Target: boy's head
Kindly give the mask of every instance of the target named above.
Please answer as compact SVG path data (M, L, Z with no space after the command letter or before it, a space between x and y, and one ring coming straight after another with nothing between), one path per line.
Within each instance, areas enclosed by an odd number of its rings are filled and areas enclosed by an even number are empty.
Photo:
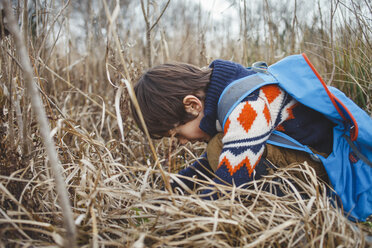
M193 65L180 63L165 64L154 67L145 72L134 87L135 93L137 98L147 127L152 138L160 138L166 136L172 135L173 130L177 127L181 126L193 120L200 121L203 115L203 104L206 88L210 80L211 73L211 69L201 69ZM137 114L132 103L131 105L132 113L135 121L142 131L144 131Z

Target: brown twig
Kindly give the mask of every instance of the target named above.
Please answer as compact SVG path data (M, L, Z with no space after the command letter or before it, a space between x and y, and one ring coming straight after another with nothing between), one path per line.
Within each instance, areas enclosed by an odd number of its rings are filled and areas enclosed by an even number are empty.
M65 4L61 9L57 15L54 19L50 26L48 31L43 40L37 53L36 59L39 58L43 49L47 39L52 30L53 30L55 22L56 22L65 9L66 9L70 2L70 0L68 0Z
M150 20L149 19L150 15L149 11L150 12L149 8L150 4L148 0L147 5L147 10L145 10L144 1L145 0L141 0L141 7L146 26L146 51L148 62L148 66L151 67L152 67L152 45L151 32L155 26L156 26L163 15L168 6L170 2L170 0L168 0L168 1L162 10L160 14L156 20L153 24L150 24Z
M61 164L58 158L54 142L50 136L50 130L45 111L40 95L33 79L33 74L32 69L25 45L23 38L17 25L10 5L7 0L4 3L4 7L9 24L9 30L13 35L18 55L20 58L20 62L22 65L27 92L31 99L32 108L40 126L40 132L44 143L56 184L56 188L59 196L59 199L63 213L64 220L64 224L66 231L65 247L75 247L76 243L75 241L76 237L75 226L71 208L65 183L61 171Z
M334 43L333 26L334 16L336 12L339 1L337 0L336 1L336 5L334 8L333 4L333 0L331 1L330 20L330 37L332 60L332 70L330 78L327 83L327 85L331 85L334 77L336 67L335 58Z

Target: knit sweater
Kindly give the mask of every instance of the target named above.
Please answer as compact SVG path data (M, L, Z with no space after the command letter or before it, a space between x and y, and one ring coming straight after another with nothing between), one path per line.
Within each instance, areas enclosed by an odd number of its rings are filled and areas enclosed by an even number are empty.
M331 123L317 112L299 103L283 90L275 85L267 85L253 92L242 100L229 115L224 127L223 148L219 160L219 165L214 175L208 172L210 168L206 159L206 155L203 155L202 165L198 161L178 174L191 177L195 176L202 179L202 174L209 176L217 183L234 183L238 186L253 180L259 179L265 172L260 162L267 141L271 133L275 130L280 130L305 145L311 146L319 151L328 153L331 149ZM255 73L255 72L236 63L222 60L214 60L210 66L213 70L210 83L207 88L204 106L204 117L200 123L200 128L211 136L217 134L216 124L218 99L225 88L232 82L238 79ZM195 187L191 180L185 180L190 188ZM173 187L179 186L174 182Z

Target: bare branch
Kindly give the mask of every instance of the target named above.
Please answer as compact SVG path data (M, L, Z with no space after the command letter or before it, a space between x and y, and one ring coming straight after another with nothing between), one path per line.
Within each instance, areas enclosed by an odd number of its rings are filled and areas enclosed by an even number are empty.
M50 129L43 104L37 88L33 79L33 74L31 64L25 47L25 43L16 22L10 5L8 1L4 1L4 7L7 19L9 22L9 32L13 35L18 55L20 58L20 62L23 68L24 79L27 91L31 99L32 108L40 126L40 131L46 150L54 177L56 184L56 189L58 193L61 206L63 212L64 224L66 231L65 247L76 247L76 234L74 221L66 187L61 170L61 164L58 158L54 142L50 134Z
M55 22L57 21L59 17L67 7L69 5L70 1L71 0L68 0L64 6L62 8L54 19L49 29L42 42L38 51L37 56L36 58L40 57L41 52L45 44L47 38L52 30L53 30Z
M336 0L336 6L334 9L333 5L333 1L331 1L331 8L330 13L331 11L330 20L330 36L331 40L330 41L331 45L332 63L332 70L330 78L327 83L329 85L331 85L332 82L334 77L336 67L335 62L335 54L334 47L333 30L333 22L335 13L337 9L338 3L339 3L338 0Z
M144 6L144 4L143 0L141 0L141 6L144 18L146 23L149 23L148 19L148 15L147 17L148 13L146 13Z
M151 27L149 30L151 32L153 28L157 25L160 19L163 15L168 6L170 2L170 0L168 0L168 1L164 7L161 13L155 22Z

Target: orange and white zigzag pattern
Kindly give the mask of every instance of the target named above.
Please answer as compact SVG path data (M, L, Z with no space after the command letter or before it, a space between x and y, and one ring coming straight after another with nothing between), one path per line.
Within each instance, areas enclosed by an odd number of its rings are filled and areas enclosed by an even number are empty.
M219 162L219 166L225 165L231 176L245 164L250 176L253 172L261 157L264 151L265 144L271 132L279 126L284 121L293 118L292 110L298 101L292 100L285 102L287 93L275 85L268 85L263 87L259 90L258 97L252 98L255 100L249 100L241 102L232 112L226 121L224 129L223 148Z

